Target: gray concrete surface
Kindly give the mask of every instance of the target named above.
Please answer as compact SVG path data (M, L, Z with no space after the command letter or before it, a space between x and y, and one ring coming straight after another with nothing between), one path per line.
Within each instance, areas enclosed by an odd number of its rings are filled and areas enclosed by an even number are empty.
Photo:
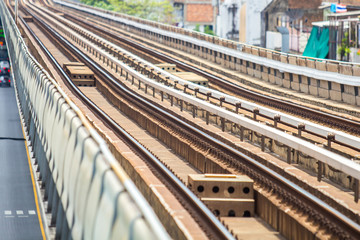
M32 183L26 150L25 146L25 142L22 130L13 86L9 87L0 86L0 239L5 240L19 239L29 240L42 238L37 209L35 203L33 183Z

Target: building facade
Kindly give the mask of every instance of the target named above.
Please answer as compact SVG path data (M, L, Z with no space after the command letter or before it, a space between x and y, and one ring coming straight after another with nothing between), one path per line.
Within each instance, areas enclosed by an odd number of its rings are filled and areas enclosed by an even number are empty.
M297 0L273 0L261 13L262 24L261 27L261 46L264 47L280 50L283 43L281 42L276 42L277 39L281 38L281 34L278 29L282 27L288 28L289 40L288 38L290 51L297 52L302 52L306 45L307 39L312 28L312 22L322 21L323 17L323 11L318 7L322 4L322 0L301 1Z
M205 28L212 30L214 29L215 21L215 8L214 8L211 0L174 0L173 4L175 9L176 22L179 27L183 27L187 29L193 30L195 29L204 32Z

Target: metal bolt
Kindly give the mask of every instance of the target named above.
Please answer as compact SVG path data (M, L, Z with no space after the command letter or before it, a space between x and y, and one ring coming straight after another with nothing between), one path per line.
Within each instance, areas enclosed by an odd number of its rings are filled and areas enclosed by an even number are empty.
M256 120L257 116L259 113L259 108L254 108L253 111L253 119Z
M275 115L274 118L274 127L277 128L278 121L279 123L281 118L280 115Z
M298 136L301 137L302 132L305 128L305 124L304 123L300 123L299 125L298 123Z
M236 113L239 113L239 109L241 108L241 103L236 103L235 105L236 109Z
M207 101L209 101L212 94L211 92L207 92L206 94L207 98Z

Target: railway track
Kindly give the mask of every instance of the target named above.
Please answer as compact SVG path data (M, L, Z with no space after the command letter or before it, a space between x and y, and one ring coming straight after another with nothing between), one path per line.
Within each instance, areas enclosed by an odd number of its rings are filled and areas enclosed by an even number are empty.
M28 29L33 35L45 53L46 53L62 76L75 94L78 97L106 124L113 130L113 132L129 146L156 171L158 176L162 179L170 190L175 195L201 226L203 227L204 231L210 239L235 239L220 222L202 202L185 186L183 182L176 177L174 173L169 170L154 154L143 146L123 128L119 126L116 122L79 90L56 60L43 44L39 38L38 39L29 27ZM72 53L85 62L90 65L93 70L115 88L133 102L141 99L136 98L135 94L126 89L120 84L100 66L78 50L77 48L48 26L45 22L28 12L31 15L46 29L47 33L62 42L63 48L64 46L68 49L71 49ZM23 24L27 26L26 22L22 20ZM27 12L27 10L23 8L22 10Z
M160 59L164 61L174 63L184 70L194 72L205 77L226 91L231 92L235 95L240 95L250 100L292 114L318 123L327 126L332 129L338 129L356 135L359 129L360 123L353 120L340 117L332 114L326 113L286 101L248 90L211 74L191 65L182 62L172 57L151 49L145 45L136 43L136 42L112 32L113 28L109 28L105 25L97 26L77 17L65 13L65 18L78 22L82 26L89 29L105 39L116 44L127 44L138 51L147 53L147 55L153 55L156 59ZM360 153L360 149L338 140L331 135L320 135L313 131L307 131L303 125L290 125L286 122L281 120L281 118L276 119L265 115L255 108L249 110L230 102L226 102L226 98L222 101L218 99L219 105L227 105L238 112L245 114L249 113L254 116L255 120L264 122L273 121L272 125L285 131L290 132L294 135L298 135L302 138L306 137L300 133L302 132L312 136L306 136L307 139L318 144L322 144L328 140L327 148L332 150L337 153L353 159L357 159ZM192 95L199 95L197 91L192 91ZM106 48L111 51L111 46L103 46ZM204 97L209 99L209 95ZM289 157L286 161L290 162ZM187 93L191 92L190 88ZM330 134L332 130L328 130ZM329 141L333 143L332 145Z
M350 146L346 145L346 143L338 141L333 137L331 141L331 135L320 135L313 131L307 131L309 134L313 135L318 138L315 140L311 138L307 137L310 141L315 142L319 144L323 144L324 136L327 141L327 148L332 150L338 153L346 153L345 155L350 158L356 158L360 149ZM297 135L301 138L304 138L304 135L301 135L301 132L307 132L306 129L300 125L295 125L295 127L290 125L290 131L293 135ZM115 55L117 54L113 47L109 45L98 41L93 42ZM289 131L289 125L285 123L280 120L275 121L275 116L273 126L279 128L281 123L286 126L282 126L285 131ZM253 117L256 121L260 120L259 116L264 117L259 111L255 114L255 109L253 109ZM291 163L291 153L288 152L286 157L288 162ZM133 67L135 60L131 62L131 57L126 59L128 62L130 58L130 64ZM86 34L82 33L79 29L74 29L87 38ZM221 106L225 101L220 101L219 105ZM337 144L343 147L343 149L338 148ZM261 119L264 124L267 119ZM331 129L329 129L327 133L331 132ZM354 151L350 152L351 149L354 149ZM101 32L101 35L105 35L105 34ZM192 94L196 95L196 91ZM211 136L216 137L216 134ZM331 145L331 142L336 143ZM349 148L348 149L344 148L344 146ZM136 69L139 66L135 66ZM321 179L320 175L318 179ZM142 72L144 69L142 67ZM301 121L300 119L296 121ZM185 88L181 90L185 90ZM355 199L356 201L356 196Z
M283 194L284 199L291 199L291 192L295 191L297 196L300 193L295 190L302 192L305 196L304 192L295 185L288 186L278 187L288 183L285 179L281 179L281 176L277 176L274 172L269 169L266 169L271 176L267 176L267 180L262 176L264 171L263 166L259 166L255 167L258 163L252 163L256 165L251 167L257 170L249 169L246 165L252 160L236 152L236 150L230 148L232 152L233 156L228 156L223 152L229 152L229 148L229 147L213 139L213 144L218 144L214 150L215 155L222 155L221 158L224 159L231 159L231 165L237 166L239 168L244 172L248 173L249 176L253 177L258 184L266 186L270 189L276 189L278 192ZM184 129L188 129L192 131L196 131L198 135L207 140L200 139L195 136L191 136L196 139L192 141L205 145L203 149L207 149L206 145L209 144L209 136L206 136L207 134L199 132L199 131L191 126L186 126L186 124L182 121L177 120L177 125L182 125L182 128L177 131L184 131ZM310 199L306 199L308 200L300 202L293 199L290 201L295 201L295 205L301 206L306 209L305 203L310 203ZM165 116L159 116L159 111L157 115L150 111L150 114L155 114L153 115L162 120ZM241 163L236 160L240 155L245 163ZM146 104L150 104L146 101L141 101L141 105L138 107L142 107ZM93 67L94 70L99 72L101 71L94 66ZM139 104L140 100L138 98L135 103ZM327 219L332 219L328 215ZM319 215L325 215L325 210L324 213ZM156 109L158 112L159 110L157 107ZM345 227L340 229L346 229ZM343 238L346 235L342 235ZM345 234L343 233L337 233L340 234ZM314 214L315 216L319 214ZM335 226L330 226L331 228ZM174 118L171 120L174 121ZM321 219L319 219L321 223Z
M305 212L308 212L328 230L333 234L339 237L350 238L359 234L356 224L352 226L351 221L347 221L345 217L324 203L310 195L305 191L276 173L272 170L258 163L231 147L213 138L207 134L193 127L182 120L171 115L160 108L153 103L141 98L137 94L131 93L123 89L128 94L134 95L135 99L127 99L131 102L141 108L149 112L147 113L157 117L160 122L167 122L167 125L178 132L182 132L183 137L192 143L200 149L207 150L211 148L210 154L219 159L227 160L227 164L241 172L245 173L254 179L256 183L266 189L275 191L280 196L289 204L295 206ZM73 46L69 44L68 47L74 49L77 55L85 61L100 75L107 76L103 79L113 79L113 81L108 82L120 95L121 93L124 98L129 95L124 95L119 89L123 88L111 75L93 62ZM60 39L61 37L58 33L56 38ZM315 211L313 206L318 207Z
M176 64L182 70L193 72L207 78L210 82L231 93L257 103L292 114L292 115L308 119L312 121L320 123L326 126L350 133L356 135L360 135L360 122L324 112L287 101L276 98L246 89L212 74L199 68L194 65L187 64L175 58L161 52L148 47L147 43L141 44L128 37L124 37L123 32L119 30L116 35L111 32L112 28L103 24L100 28L91 24L91 28L110 41L118 41L130 46L137 50L153 56L165 62ZM64 12L64 17L82 24L79 25L90 27L89 25L85 20ZM57 11L60 9L51 8Z

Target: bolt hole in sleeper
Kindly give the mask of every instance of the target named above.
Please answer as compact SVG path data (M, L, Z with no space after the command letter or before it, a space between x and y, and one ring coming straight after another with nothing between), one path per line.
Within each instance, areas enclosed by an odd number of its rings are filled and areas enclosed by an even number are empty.
M197 187L198 192L203 192L204 190L204 186L201 185Z
M220 211L217 209L216 208L213 212L215 216L219 216L220 215Z
M228 189L228 192L231 194L235 192L235 191L234 187L230 186Z
M250 211L246 211L248 210L244 211L243 216L244 217L251 217L251 215Z
M212 190L214 193L218 193L219 191L219 187L218 186L214 186L212 189Z

